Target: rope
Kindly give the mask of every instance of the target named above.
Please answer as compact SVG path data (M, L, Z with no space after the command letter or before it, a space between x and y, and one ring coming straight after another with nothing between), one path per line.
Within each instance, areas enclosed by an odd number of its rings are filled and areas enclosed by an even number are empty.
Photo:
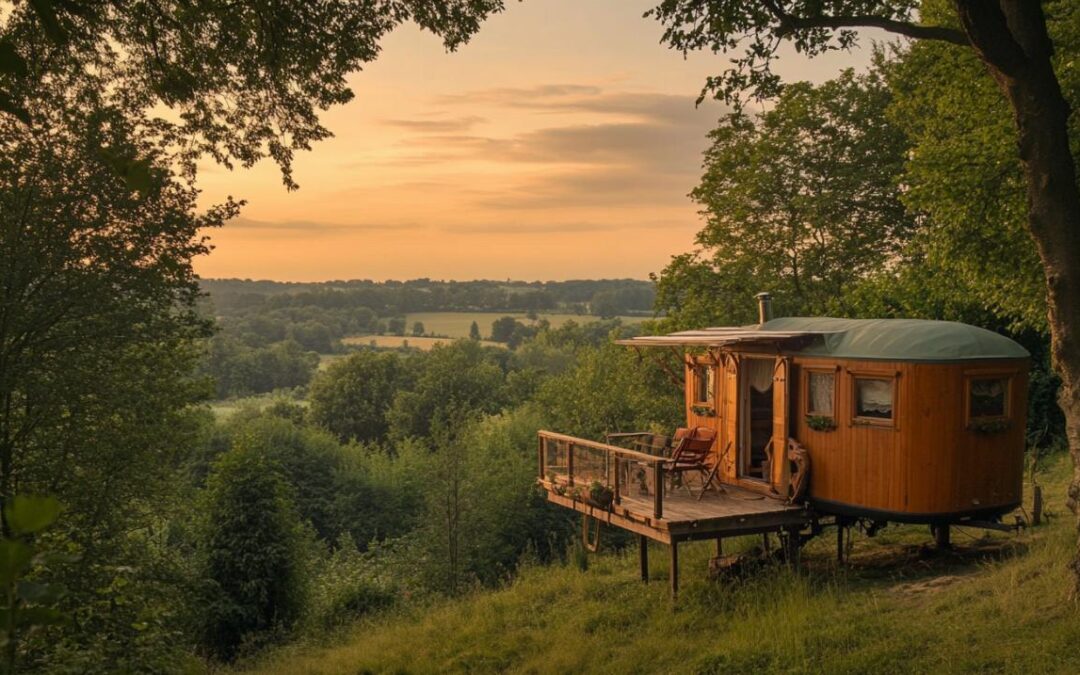
M586 514L582 514L582 538L583 544L586 550L593 553L599 552L600 547L600 533L602 522L598 519L592 518ZM596 520L595 533L590 537L589 520Z

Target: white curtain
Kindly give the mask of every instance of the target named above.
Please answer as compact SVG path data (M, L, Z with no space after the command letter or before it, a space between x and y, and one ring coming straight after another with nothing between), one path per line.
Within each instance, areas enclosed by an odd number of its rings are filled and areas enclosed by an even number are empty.
M833 409L835 378L834 373L827 373L809 372L809 381L810 410L812 413L829 415L833 414Z
M893 405L892 396L893 389L891 380L859 379L857 383L859 412L867 412L876 413L890 417Z
M760 359L749 359L745 362L746 368L746 377L750 387L760 393L768 392L772 387L773 381L773 376L774 362Z

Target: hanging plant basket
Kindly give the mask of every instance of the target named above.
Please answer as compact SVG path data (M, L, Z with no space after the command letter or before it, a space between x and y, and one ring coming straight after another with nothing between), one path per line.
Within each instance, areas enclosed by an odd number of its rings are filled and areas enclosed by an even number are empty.
M976 433L989 434L1002 433L1008 430L1011 426L1010 420L1002 418L991 418L989 419L975 419L968 422L967 429Z
M614 499L614 493L611 488L597 481L593 481L590 486L588 491L585 495L585 501L596 508L607 509L610 507Z

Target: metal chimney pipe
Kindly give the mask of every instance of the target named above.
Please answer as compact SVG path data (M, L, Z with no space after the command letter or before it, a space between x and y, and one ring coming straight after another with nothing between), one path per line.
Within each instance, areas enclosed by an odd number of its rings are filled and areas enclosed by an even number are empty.
M761 292L755 295L758 302L759 316L759 323L763 324L772 319L772 304L770 292Z

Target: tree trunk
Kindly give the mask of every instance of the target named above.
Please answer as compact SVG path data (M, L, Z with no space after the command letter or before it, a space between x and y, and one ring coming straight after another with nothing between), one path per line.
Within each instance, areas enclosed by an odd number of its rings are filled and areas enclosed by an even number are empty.
M1080 193L1068 135L1069 105L1063 95L1051 63L1053 49L1040 3L1021 0L957 0L956 5L963 29L1012 106L1019 139L1019 151L1026 177L1030 232L1044 266L1053 367L1062 379L1059 402L1066 420L1067 437L1074 468L1068 495L1069 510L1080 517ZM1074 598L1080 587L1080 538L1070 566L1074 579Z

